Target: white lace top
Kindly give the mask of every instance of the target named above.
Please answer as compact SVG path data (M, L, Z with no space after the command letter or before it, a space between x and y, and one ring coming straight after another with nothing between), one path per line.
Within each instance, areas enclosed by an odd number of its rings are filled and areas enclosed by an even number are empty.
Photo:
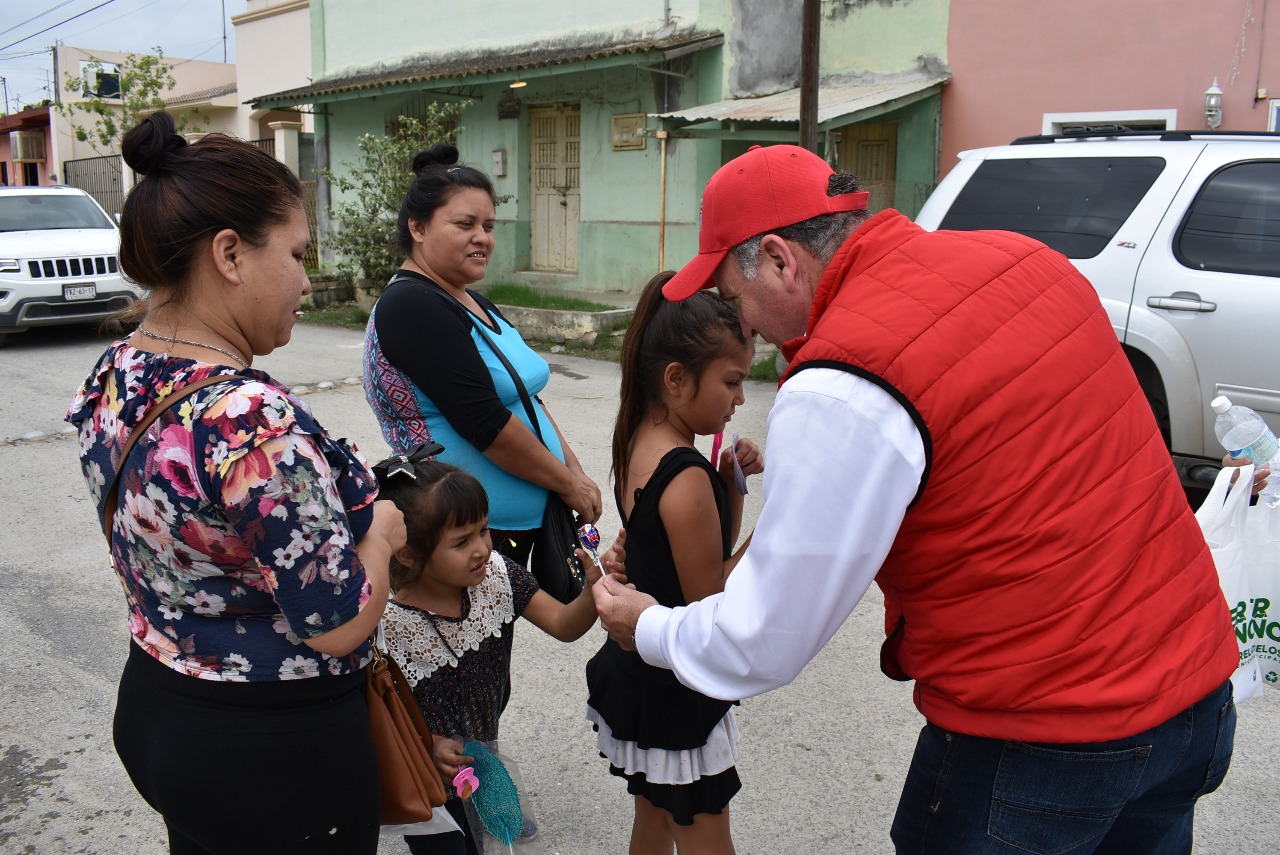
M494 551L484 581L462 593L462 617L447 617L393 601L389 604L382 622L388 650L412 685L414 695L433 733L482 740L497 739L498 721L511 695L510 669L515 618L522 614L539 589L536 581L526 568L514 564Z
M429 612L395 603L400 608L388 608L383 619L388 649L402 669L411 686L431 676L438 668L458 665L462 656L469 651L477 651L485 638L502 636L503 627L515 620L514 598L504 558L495 551L490 554L488 572L481 584L469 589L470 607L461 620L442 617Z

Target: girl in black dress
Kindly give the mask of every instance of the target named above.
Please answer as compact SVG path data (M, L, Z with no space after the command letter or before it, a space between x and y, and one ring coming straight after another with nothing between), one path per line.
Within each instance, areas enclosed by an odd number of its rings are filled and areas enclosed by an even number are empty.
M677 304L666 301L660 290L672 273L655 276L643 292L623 344L621 402L613 440L615 495L626 530L629 581L667 606L681 606L720 591L743 550L733 552L741 521L744 494L733 488L735 463L748 475L763 472L763 457L755 443L743 439L725 449L714 466L693 446L696 437L721 433L743 399L743 383L751 368L753 345L744 339L734 310L716 295L705 291ZM612 773L625 779L635 807L630 849L632 855L656 853L733 853L727 804L741 787L736 770L738 735L731 702L711 699L681 685L670 671L647 665L639 656L608 640L587 666L589 720L597 727L599 750L610 761Z

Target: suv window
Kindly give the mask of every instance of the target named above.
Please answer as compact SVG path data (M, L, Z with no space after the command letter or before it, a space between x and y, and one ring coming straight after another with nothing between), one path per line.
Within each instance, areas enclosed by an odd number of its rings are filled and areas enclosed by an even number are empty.
M1194 269L1271 276L1280 276L1280 162L1259 161L1229 165L1211 176L1192 203L1175 242L1175 254L1181 264Z
M962 230L995 229L1017 232L1036 239L1070 258L1093 258L1105 248L1163 170L1166 162L1161 157L1081 158L990 159L982 163L962 189L938 228Z
M114 225L89 197L77 195L54 195L2 194L0 198L0 232L61 229L112 229Z

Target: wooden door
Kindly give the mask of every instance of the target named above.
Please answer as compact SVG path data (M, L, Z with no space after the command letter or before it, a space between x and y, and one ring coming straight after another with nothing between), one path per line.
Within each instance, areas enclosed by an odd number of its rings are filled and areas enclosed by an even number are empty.
M533 269L567 271L576 270L579 216L580 113L577 104L560 107L534 108L530 110L531 130L531 168L533 191L532 234L532 265Z
M851 174L859 178L863 189L870 193L868 208L873 212L894 207L895 201L897 125L892 123L875 124L855 124L841 128L837 162L837 171Z

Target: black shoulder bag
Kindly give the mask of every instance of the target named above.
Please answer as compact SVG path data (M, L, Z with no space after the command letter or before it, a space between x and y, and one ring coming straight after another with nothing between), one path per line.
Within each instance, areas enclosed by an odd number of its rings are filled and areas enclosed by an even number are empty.
M555 492L549 490L542 523L531 553L530 569L542 589L563 603L569 603L579 596L585 583L584 569L576 556L577 540L574 513ZM479 320L471 312L466 313L509 373L518 392L535 434L546 448L547 444L542 434L536 412L531 399L518 373Z

